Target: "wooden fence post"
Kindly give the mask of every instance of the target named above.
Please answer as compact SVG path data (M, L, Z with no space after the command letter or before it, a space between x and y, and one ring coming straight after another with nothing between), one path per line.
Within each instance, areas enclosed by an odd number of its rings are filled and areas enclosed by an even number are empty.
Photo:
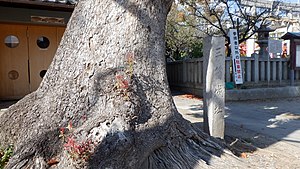
M186 83L187 81L187 65L186 60L183 60L183 83Z
M260 81L264 81L267 79L265 77L266 73L265 66L266 68L265 64L265 60L264 59L260 62L259 66L260 74Z
M269 54L268 56L267 54L267 58L266 71L266 79L269 87L269 85L271 77L270 60Z
M246 78L246 82L250 82L251 80L251 60L245 60L246 64L244 65L246 65L245 69L246 73L245 71Z
M278 73L277 65L277 61L273 61L272 64L271 69L272 67L271 73L272 71L271 80L276 81L276 78L277 74L275 73Z
M254 68L252 69L253 73L252 73L254 76L254 82L257 83L259 82L259 55L257 54L252 54L252 57L254 57Z
M231 65L231 58L230 57L226 57L225 60L225 78L226 82L231 82L231 72L230 71L231 67L230 63Z
M278 73L279 84L282 85L283 74L282 65L282 58L280 58L280 61L278 63L278 72L277 75Z

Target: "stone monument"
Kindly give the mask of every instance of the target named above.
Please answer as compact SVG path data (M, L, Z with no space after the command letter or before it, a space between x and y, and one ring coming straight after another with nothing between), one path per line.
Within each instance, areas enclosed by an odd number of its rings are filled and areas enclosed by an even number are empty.
M269 57L269 53L267 49L268 47L269 33L274 31L275 29L268 28L266 25L262 25L257 32L258 32L258 38L257 42L260 48L259 52L259 56L262 57L267 58Z
M204 88L203 92L204 100L204 107L203 105L204 113L204 131L208 133L211 136L223 139L224 137L225 121L224 123L225 107L225 37L218 37L216 36L210 37L211 36L204 38L204 72Z

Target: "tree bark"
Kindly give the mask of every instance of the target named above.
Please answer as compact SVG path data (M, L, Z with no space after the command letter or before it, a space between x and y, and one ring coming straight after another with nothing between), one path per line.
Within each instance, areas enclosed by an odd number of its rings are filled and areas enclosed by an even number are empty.
M166 74L164 53L165 49L164 28L167 14L173 0L81 0L75 9L61 43L45 77L37 91L27 96L11 107L0 117L0 145L14 144L15 148L14 154L6 168L127 168L187 168L227 166L231 167L236 165L236 159L224 150L224 145L217 140L211 138L185 121L175 108L168 86ZM227 162L221 156L228 157Z

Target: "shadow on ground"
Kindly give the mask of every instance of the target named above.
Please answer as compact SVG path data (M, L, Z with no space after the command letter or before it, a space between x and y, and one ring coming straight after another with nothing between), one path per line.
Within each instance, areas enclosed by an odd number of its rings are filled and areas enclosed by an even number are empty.
M17 102L18 101L12 100L14 101L0 101L0 112L4 112L5 110L9 108L9 106L10 106Z
M226 102L225 128L225 139L227 143L238 156L242 156L244 152L252 152L256 150L256 148L265 148L281 141L300 147L300 98L295 98L291 99L271 100L246 101L234 102ZM173 96L176 106L179 111L184 117L198 127L202 128L203 124L203 108L202 99L185 98L185 94L177 92Z
M261 134L274 138L274 142L280 141L284 141L294 145L300 147L300 98L295 98L291 99L288 99L260 101L234 102L230 102L226 103L226 123L238 126L241 129L248 129ZM259 145L261 149L270 145ZM260 137L255 137L258 139ZM272 142L268 144L273 144Z

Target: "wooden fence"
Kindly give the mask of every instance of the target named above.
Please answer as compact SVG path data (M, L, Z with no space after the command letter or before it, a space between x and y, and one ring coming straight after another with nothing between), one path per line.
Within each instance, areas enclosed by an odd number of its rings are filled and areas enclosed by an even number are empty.
M241 88L275 87L286 86L290 85L291 80L290 78L289 59L283 58L261 58L257 56L259 55L255 55L251 57L241 57L242 66L244 83ZM180 61L168 62L167 65L167 71L169 83L171 87L187 88L196 89L202 89L203 83L203 58L198 58L196 59L188 59ZM232 63L231 58L227 57L225 61L225 82L233 82L232 69L231 65ZM300 70L294 70L294 85L300 85Z

